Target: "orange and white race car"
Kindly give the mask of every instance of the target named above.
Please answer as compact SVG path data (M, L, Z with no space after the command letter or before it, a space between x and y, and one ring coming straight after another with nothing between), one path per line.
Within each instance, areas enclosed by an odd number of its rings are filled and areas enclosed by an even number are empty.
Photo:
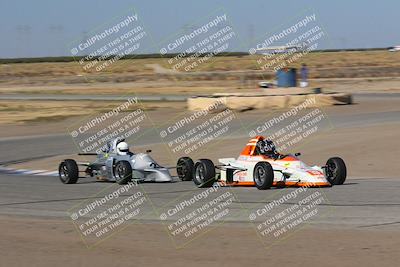
M237 159L233 158L222 158L218 160L220 164L216 165L209 159L200 159L194 164L193 177L194 183L199 187L211 187L216 182L231 186L239 185L248 186L256 186L258 189L263 190L273 187L299 186L314 187L323 187L344 184L347 173L346 166L343 160L338 157L333 157L329 159L324 166L308 166L297 158L301 153L283 155L277 152L274 147L267 151L262 147L268 142L273 143L265 139L261 136L256 136L248 142ZM216 170L219 170L218 174Z

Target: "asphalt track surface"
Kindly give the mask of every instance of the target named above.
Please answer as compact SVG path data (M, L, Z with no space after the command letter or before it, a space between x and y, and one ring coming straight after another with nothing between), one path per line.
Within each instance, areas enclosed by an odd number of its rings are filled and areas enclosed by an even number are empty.
M0 165L15 162L48 156L79 153L73 141L71 135L67 133L56 134L12 137L0 138L0 151L8 151L0 154ZM400 111L390 111L388 112L376 112L357 114L339 114L326 112L333 127L338 128L344 128L349 127L374 125L382 123L399 122ZM243 123L250 122L245 128L252 129L252 121L257 121L264 117L264 121L270 116L258 112L251 115L241 122L237 120L232 122L230 126L230 131L235 133L229 137L243 137L248 136L248 131L243 129ZM161 142L158 129L152 130L150 125L147 125L147 134L140 139L140 144L133 145L143 145ZM355 96L355 102L373 98L383 100L390 98L400 98L400 94L361 94Z
M400 180L386 178L370 179L349 179L345 185L328 188L309 189L308 193L321 192L325 200L319 207L321 216L315 216L309 222L316 225L330 227L334 225L353 228L385 228L398 227L400 223ZM97 182L92 179L80 179L77 185L63 185L56 177L13 175L0 172L0 215L20 215L52 217L65 217L69 216L68 210L73 206L102 197L101 191L115 185L109 183ZM0 140L0 151L8 151L1 154L0 162L16 161L31 158L57 154L76 153L75 147L67 134L56 134L56 135L4 138ZM205 190L196 188L192 182L177 182L163 184L149 183L141 184L140 188L144 191L152 203L149 215L140 219L149 223L160 222L160 213L173 207L182 195L189 196L195 195ZM234 194L235 198L231 206L236 215L228 220L231 224L248 224L250 214L259 208L295 190L294 188L276 189L261 191L253 187L241 187L229 188L219 188L220 192L228 191ZM399 112L383 112L379 113L333 115L329 117L336 128L345 128L351 125L367 125L383 123L398 122ZM285 205L294 204L289 201ZM200 200L196 205L202 205Z
M349 179L346 184L329 188L308 188L307 195L317 192L321 193L326 201L318 206L320 216L315 216L309 223L323 227L339 226L349 228L384 228L399 227L400 221L400 184L396 179ZM92 201L103 198L108 193L98 193L108 188L115 189L114 184L102 182L97 182L90 178L82 179L76 185L64 185L56 177L36 176L20 176L1 174L0 179L0 215L16 215L61 218L69 217L71 207ZM206 190L196 188L192 182L176 182L172 183L157 184L153 183L140 184L140 190L146 192L147 198L151 200L152 205L147 206L149 215L139 219L143 222L152 223L160 221L160 214L174 207L182 196L194 196ZM219 193L230 192L236 197L229 209L235 211L236 216L227 218L227 222L234 224L250 224L249 215L272 201L297 190L296 188L273 189L264 191L258 190L253 187L221 187ZM200 206L206 202L200 201L189 208L191 210ZM293 205L294 201L288 200L283 206ZM121 199L129 197L129 194L121 195Z

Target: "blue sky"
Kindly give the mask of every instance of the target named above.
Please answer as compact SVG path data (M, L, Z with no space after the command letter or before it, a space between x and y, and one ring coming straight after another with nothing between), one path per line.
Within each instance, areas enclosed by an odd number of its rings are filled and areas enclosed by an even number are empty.
M232 26L240 39L229 49L245 51L251 45L250 38L262 39L274 29L283 28L306 10L317 15L319 24L323 26L329 37L329 41L325 42L321 48L350 48L385 47L400 44L398 19L400 7L400 1L343 0L329 1L322 0L314 1L293 0L267 1L223 1L213 0L191 1L176 0L162 1L147 0L143 1L123 0L106 1L99 0L0 0L0 32L2 37L0 44L0 58L53 56L70 55L70 43L77 39L81 39L94 29L120 15L130 8L134 8L151 39L144 43L148 48L145 52L158 52L160 44L167 38L183 30L187 25L201 23L216 10L223 10L227 15Z

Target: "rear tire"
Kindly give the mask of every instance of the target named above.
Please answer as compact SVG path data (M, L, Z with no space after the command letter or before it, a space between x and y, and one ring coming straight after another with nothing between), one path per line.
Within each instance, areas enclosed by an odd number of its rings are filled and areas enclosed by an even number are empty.
M215 167L212 161L208 159L201 159L196 162L194 166L193 179L194 183L200 188L207 188L212 186L216 180L215 179L216 174L215 171Z
M341 158L337 157L333 157L327 160L325 171L325 175L327 179L331 184L332 185L341 185L345 182L347 175L347 170L346 166L344 162Z
M274 174L272 166L267 162L259 162L255 165L253 173L253 179L257 189L262 190L270 189L272 187L274 178Z
M117 183L121 185L127 184L132 178L132 169L131 164L127 161L123 160L125 161L119 161L116 165L114 171L114 176Z
M176 170L179 178L183 181L189 181L193 180L194 168L194 164L193 160L189 157L180 157L177 162L177 166Z
M60 163L59 166L59 177L62 183L67 184L74 184L78 181L79 177L79 169L77 164L75 160L71 159L66 159Z

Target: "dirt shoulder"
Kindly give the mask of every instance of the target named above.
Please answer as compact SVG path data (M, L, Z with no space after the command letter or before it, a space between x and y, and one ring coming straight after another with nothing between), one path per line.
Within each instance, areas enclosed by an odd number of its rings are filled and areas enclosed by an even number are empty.
M87 249L80 239L72 223L68 221L48 219L14 218L2 216L0 222L2 231L0 259L1 266L154 266L311 266L396 266L400 258L398 242L400 235L400 231L388 229L380 230L344 229L336 228L326 229L312 228L308 227L299 231L294 235L266 249L260 241L251 227L227 226L219 226L212 230L208 234L193 241L183 248L177 249L173 244L163 226L156 224L133 224L114 236L91 249Z

